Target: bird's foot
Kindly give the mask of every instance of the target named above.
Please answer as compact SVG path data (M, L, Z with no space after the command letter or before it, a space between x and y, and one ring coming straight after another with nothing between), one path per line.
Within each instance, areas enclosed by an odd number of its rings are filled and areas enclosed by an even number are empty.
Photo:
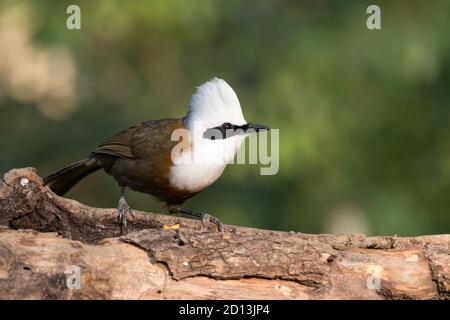
M222 232L224 231L224 227L222 222L217 218L206 213L201 213L202 224L205 225L205 222L209 221L216 225L218 229L218 231Z
M192 210L179 207L179 208L175 209L180 213L192 216L198 218L202 221L202 225L206 225L206 222L211 222L217 226L218 231L222 232L224 231L224 227L222 222L217 218L213 216L206 213L194 211Z
M132 214L131 208L129 206L124 196L121 196L119 200L118 207L119 214L118 217L118 221L120 225L121 229L121 233L123 233L124 229L126 229L127 223L127 215L128 213Z

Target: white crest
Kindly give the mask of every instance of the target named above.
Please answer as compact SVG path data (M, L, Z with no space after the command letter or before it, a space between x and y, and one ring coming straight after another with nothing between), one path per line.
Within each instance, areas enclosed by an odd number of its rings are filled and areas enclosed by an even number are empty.
M222 79L216 77L198 87L191 99L188 112L185 119L185 125L189 130L194 123L200 124L206 129L218 126L226 122L237 125L242 125L246 123L242 111L237 95L231 87Z

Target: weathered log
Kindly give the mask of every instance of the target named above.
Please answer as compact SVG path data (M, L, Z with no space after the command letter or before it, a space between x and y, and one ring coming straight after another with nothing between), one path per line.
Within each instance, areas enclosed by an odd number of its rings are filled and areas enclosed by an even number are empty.
M129 217L128 234L120 236L116 209L91 208L76 201L57 196L44 186L42 180L32 168L10 170L0 184L0 225L5 226L0 229L0 299L18 298L57 299L175 299L185 298L235 299L448 299L450 295L450 235L441 235L414 237L366 237L362 235L319 235L263 230L225 225L225 232L216 232L214 225L204 226L196 220L136 211ZM74 268L79 270L80 289L66 281L75 279Z

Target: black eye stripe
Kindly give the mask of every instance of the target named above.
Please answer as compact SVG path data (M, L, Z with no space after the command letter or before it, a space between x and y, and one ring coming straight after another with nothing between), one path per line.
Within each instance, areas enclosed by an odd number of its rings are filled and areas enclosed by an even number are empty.
M245 132L248 128L248 124L242 125L235 125L228 122L223 123L223 124L216 127L210 128L206 130L203 134L204 139L214 140L218 140L227 139L231 137L245 133Z
M222 128L227 129L232 129L233 127L233 125L227 122L226 122L222 124Z
M221 125L207 129L203 134L203 138L212 140L223 139L227 139L231 137L253 133L255 132L271 130L267 126L249 123L246 123L242 125L236 125L226 122Z

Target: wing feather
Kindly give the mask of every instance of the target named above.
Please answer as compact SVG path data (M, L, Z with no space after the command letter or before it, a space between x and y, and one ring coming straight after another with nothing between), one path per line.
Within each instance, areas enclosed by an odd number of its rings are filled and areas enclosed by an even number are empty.
M130 127L118 133L97 147L92 153L92 155L103 154L121 158L148 160L152 158L156 155L168 154L176 142L171 141L171 134L174 129L183 127L182 119L165 119L163 120L157 120L149 121L136 125Z

